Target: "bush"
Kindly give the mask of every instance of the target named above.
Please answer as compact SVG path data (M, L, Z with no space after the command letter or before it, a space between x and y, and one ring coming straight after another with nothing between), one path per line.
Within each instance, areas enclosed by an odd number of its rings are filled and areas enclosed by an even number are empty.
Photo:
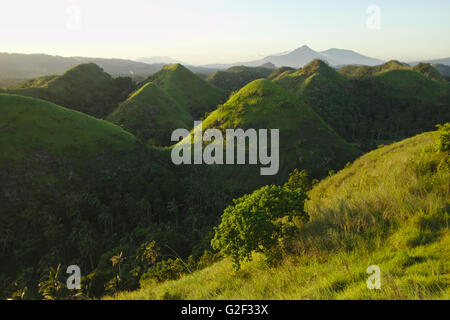
M310 218L304 210L304 202L307 197L306 193L300 188L293 190L278 186L267 186L233 201L235 206L230 206L224 211L221 224L215 228L215 236L211 243L212 247L227 256L231 256L234 268L239 269L241 262L251 260L253 251L265 254L268 264L274 264L281 256L280 240L292 234L292 229L296 227L292 223L293 218L297 217L306 222Z
M447 123L443 125L438 125L438 130L439 136L435 145L437 153L444 152L449 152L450 148L450 123Z

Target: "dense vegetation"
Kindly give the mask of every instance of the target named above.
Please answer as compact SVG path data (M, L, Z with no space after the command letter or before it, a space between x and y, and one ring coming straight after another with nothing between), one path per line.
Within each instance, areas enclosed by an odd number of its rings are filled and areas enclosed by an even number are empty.
M249 83L253 81L258 79L267 78L271 74L273 70L262 67L256 67L236 66L228 69L224 71L218 71L207 78L206 80L216 86L229 91L234 91L240 89Z
M159 72L149 77L145 82L152 82L159 86L182 107L186 111L190 113L194 119L198 120L207 112L213 111L215 107L226 99L227 93L223 90L218 88L202 79L180 64L173 64L175 65L166 66Z
M119 293L115 298L122 299L450 299L449 229L450 167L448 143L449 125L441 128L439 133L426 133L374 151L361 157L343 170L315 185L308 194L305 209L310 218L308 223L299 223L294 242L283 251L284 255L276 267L264 263L267 257L250 248L254 252L252 261L241 263L240 270L235 270L230 259L226 258L201 271L191 272L186 271L180 280L157 283L144 280L139 291ZM248 206L259 205L258 197L269 189L261 189L237 202L224 214L221 229L230 230L228 221L238 220L241 215L247 219L256 219ZM381 290L369 290L365 284L369 276L365 270L373 264L381 268ZM225 248L234 241L230 239L220 243L220 247ZM251 230L260 236L265 233L266 228ZM272 201L261 203L269 208L276 207ZM281 208L286 198L280 198ZM262 221L272 221L264 216ZM226 249L223 254L233 254ZM219 237L223 232L219 228L218 233ZM303 200L297 199L300 206Z
M114 79L95 64L81 64L67 71L62 76L45 76L35 79L27 80L6 90L7 93L18 94L43 99L96 117L103 118L113 111L117 106L119 102L123 101L133 89L134 85L131 78L122 77Z
M437 71L430 66L422 64L412 68L394 61L375 67L355 67L351 66L342 68L339 73L320 60L316 60L303 68L279 78L275 81L294 93L309 105L334 129L346 140L356 144L363 150L371 150L384 141L397 141L421 132L432 130L437 123L450 121L450 84L442 80L435 80Z
M148 142L153 145L167 146L171 144L171 134L175 129L182 128L191 129L194 120L189 112L183 108L162 89L151 82L144 85L135 92L112 113L106 119L121 126L126 130L134 134L137 138Z
M121 297L174 298L279 298L315 298L376 297L362 289L363 267L375 260L388 272L390 286L377 297L434 298L448 296L448 269L441 249L448 245L448 124L440 127L440 133L429 133L371 152L337 174L332 174L362 154L355 145L365 150L376 148L378 144L414 135L449 120L450 98L448 82L438 76L431 66L422 64L413 68L393 63L371 69L350 70L345 76L318 60L298 70L236 67L226 72L239 75L256 72L266 78L240 84L232 94L202 79L180 65L168 66L136 87L130 78L113 78L93 64L80 65L59 76L49 76L28 80L0 93L0 286L0 298L29 299L96 298L126 290L142 289ZM192 121L203 117L202 129L280 129L280 171L274 176L260 176L260 165L174 166L170 158L171 149L150 145L169 146L170 133L177 128L192 128ZM66 266L78 264L83 272L82 289L77 291L64 290ZM352 266L357 274L340 269L335 266ZM267 279L278 274L276 282L269 287ZM201 284L205 277L212 280L208 285ZM177 282L165 282L190 274ZM232 265L242 268L232 272Z

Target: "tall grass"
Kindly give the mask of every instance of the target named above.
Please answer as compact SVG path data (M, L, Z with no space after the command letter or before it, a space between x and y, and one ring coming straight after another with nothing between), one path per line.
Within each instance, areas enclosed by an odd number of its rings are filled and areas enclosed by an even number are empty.
M310 200L306 205L312 221L301 227L300 235L292 249L280 265L274 268L267 267L258 255L252 262L244 263L240 271L234 271L229 260L225 259L203 270L184 277L180 280L161 283L143 283L142 289L134 292L120 293L114 298L121 299L450 299L450 235L448 231L449 213L450 174L448 154L437 154L432 148L435 133L426 133L377 150L365 155L346 168L316 185L310 193ZM378 265L381 270L381 290L368 290L366 283L369 276L366 272L369 265Z

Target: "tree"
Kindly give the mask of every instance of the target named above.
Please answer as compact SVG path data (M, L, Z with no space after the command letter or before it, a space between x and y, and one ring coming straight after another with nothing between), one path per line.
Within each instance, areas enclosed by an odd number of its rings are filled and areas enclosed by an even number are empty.
M295 227L292 222L295 216L304 222L309 221L309 216L304 210L304 202L307 197L306 193L300 188L293 190L279 186L266 186L248 195L232 201L234 205L227 208L222 216L221 224L215 228L215 235L211 243L212 247L227 256L231 257L235 268L239 270L241 262L251 260L253 251L265 254L267 263L272 264L281 258L280 240L290 235Z

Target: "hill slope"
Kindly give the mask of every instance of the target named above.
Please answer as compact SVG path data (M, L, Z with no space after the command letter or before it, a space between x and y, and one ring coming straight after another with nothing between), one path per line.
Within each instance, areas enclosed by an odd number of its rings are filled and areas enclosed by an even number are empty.
M225 71L219 71L209 76L206 80L216 86L229 91L239 90L247 84L255 80L265 78L270 74L271 74L273 70L261 67L253 67L238 66L229 68Z
M34 97L46 100L99 118L104 117L113 111L117 106L119 102L124 100L133 88L133 84L130 78L120 78L114 79L95 64L81 64L67 71L62 76L46 76L35 79L27 80L20 84L6 90L6 92L16 94Z
M285 179L290 171L297 167L306 169L314 176L322 176L327 174L329 170L343 167L346 163L359 155L359 151L347 143L328 126L312 109L282 87L268 80L260 79L252 82L231 96L229 100L208 116L202 123L203 131L212 128L218 129L224 133L226 129L279 129L280 139L279 145L280 169L277 175L273 177L260 177L259 165L235 166L228 166L212 171L217 175L222 175L219 179L224 179L230 185L238 185L242 187L250 185L254 188L264 182L268 183ZM187 139L182 143L189 143Z
M152 144L166 146L172 144L170 139L172 131L179 128L184 128L188 129L192 127L193 119L189 113L178 105L178 103L169 96L165 91L155 84L150 82L145 85L135 92L112 113L108 116L108 120L121 126L133 134L138 138L148 141Z
M295 93L309 105L346 140L358 144L365 150L373 149L376 145L385 140L391 141L401 139L425 131L432 130L437 123L450 121L450 87L447 82L434 80L436 70L427 65L423 65L412 68L394 61L375 67L345 67L338 72L330 67L324 62L316 60L303 68L277 78L276 82Z
M146 82L152 82L159 86L184 109L190 113L194 119L199 119L207 112L214 110L217 105L225 100L227 93L223 90L216 87L202 79L180 64L176 64L174 65L166 66L160 71L147 79Z
M47 152L53 155L78 158L88 158L107 152L119 152L134 146L135 137L124 131L119 127L108 122L96 119L78 112L58 106L48 102L32 98L6 94L0 94L0 133L0 147L1 153L0 162L11 160L22 160L34 152Z
M268 268L258 256L251 262L245 263L239 271L234 271L228 258L202 270L186 275L179 280L160 283L142 281L142 288L136 291L120 293L114 298L121 299L333 299L450 299L450 257L448 249L450 245L449 221L450 175L448 153L437 154L432 148L435 133L426 133L377 150L363 156L348 167L313 187L306 207L311 217L310 221L301 228L297 243L281 264L274 268ZM365 272L370 265L379 265L381 272L381 290L369 290L366 285L369 275Z

